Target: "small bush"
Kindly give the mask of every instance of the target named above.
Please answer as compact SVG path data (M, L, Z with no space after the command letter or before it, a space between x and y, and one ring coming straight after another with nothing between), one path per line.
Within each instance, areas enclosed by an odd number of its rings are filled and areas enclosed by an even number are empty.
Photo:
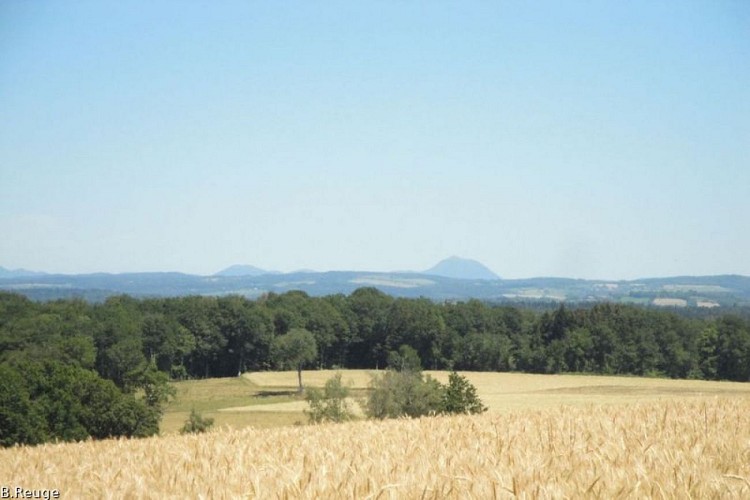
M341 373L337 373L336 375L327 381L322 392L317 389L307 389L306 398L310 409L305 411L311 423L321 423L326 421L339 422L351 420L353 416L346 400L349 395L349 389L343 385Z
M200 413L193 409L188 419L185 423L181 430L181 434L200 433L204 433L212 427L214 422L214 418L204 418Z

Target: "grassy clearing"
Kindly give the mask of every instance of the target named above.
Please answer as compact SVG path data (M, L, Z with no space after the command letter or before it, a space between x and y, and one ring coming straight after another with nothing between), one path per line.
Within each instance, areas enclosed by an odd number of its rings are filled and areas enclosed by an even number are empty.
M200 412L203 416L213 418L216 426L229 426L234 428L255 427L271 427L306 422L302 410L304 403L292 390L276 390L259 386L245 377L182 381L174 384L177 390L176 398L168 405L160 426L162 433L167 434L178 432L193 409ZM295 402L303 405L298 412L278 411L273 409L273 405L281 404ZM251 406L260 408L268 406L269 408L262 411L252 412L246 411L242 412L222 411L226 408Z
M462 372L477 388L479 396L492 412L506 412L523 409L551 408L562 405L579 406L592 404L603 405L644 402L656 400L695 398L724 395L750 398L750 384L723 382L581 375L542 375L513 373ZM167 409L161 427L164 434L175 433L180 429L193 408L214 419L216 426L228 426L238 429L251 426L264 428L308 422L304 412L308 405L296 394L297 376L296 371L247 373L241 377L180 382L175 384L178 390L177 399ZM342 370L342 380L351 388L354 399L364 396L372 376L379 372L372 370ZM303 382L310 387L321 387L337 372L330 370L303 371ZM427 373L443 383L447 382L448 372L428 372ZM360 416L361 412L357 405L352 405Z
M750 398L712 398L669 400L627 405L563 407L463 416L266 429L220 430L201 435L49 445L0 450L0 484L23 485L29 488L59 488L63 497L80 498L351 498L750 498Z
M237 429L248 427L259 427L263 428L290 425L308 422L304 411L308 406L303 397L297 394L297 371L285 372L259 372L246 374L241 377L208 379L176 382L177 396L168 406L160 426L163 434L173 434L180 430L193 408L206 417L214 418L216 427L227 426ZM357 415L362 416L362 412L356 400L364 396L372 376L378 372L363 370L343 370L343 381L351 388L352 400L352 407ZM332 370L303 371L303 381L306 386L322 388L327 380L334 376L337 372Z

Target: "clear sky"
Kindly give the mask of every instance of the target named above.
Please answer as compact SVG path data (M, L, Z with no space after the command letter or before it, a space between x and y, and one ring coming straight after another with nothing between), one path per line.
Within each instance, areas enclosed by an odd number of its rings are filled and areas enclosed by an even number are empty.
M171 270L208 275L237 262L281 270L423 270L451 254L477 259L504 277L554 276L615 279L692 274L750 273L750 1L666 1L370 2L24 1L0 1L0 266L67 273Z

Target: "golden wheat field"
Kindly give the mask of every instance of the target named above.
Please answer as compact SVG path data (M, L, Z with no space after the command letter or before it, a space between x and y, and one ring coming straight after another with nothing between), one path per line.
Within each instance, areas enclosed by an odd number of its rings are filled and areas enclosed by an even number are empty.
M425 418L414 420L369 421L313 426L292 426L269 429L216 430L204 435L170 436L149 439L88 442L0 450L0 485L59 489L63 498L483 498L750 498L750 398L711 397L680 401L670 400L631 404L547 408L470 416Z

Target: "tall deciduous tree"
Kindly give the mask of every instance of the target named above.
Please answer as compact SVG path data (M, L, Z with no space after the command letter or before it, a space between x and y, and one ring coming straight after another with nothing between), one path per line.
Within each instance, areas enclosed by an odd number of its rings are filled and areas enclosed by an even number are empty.
M299 328L294 328L285 334L275 338L272 347L273 357L279 366L292 368L297 370L298 376L298 391L301 392L304 390L302 382L302 368L307 364L314 361L317 356L317 347L315 338L311 332L305 329Z

